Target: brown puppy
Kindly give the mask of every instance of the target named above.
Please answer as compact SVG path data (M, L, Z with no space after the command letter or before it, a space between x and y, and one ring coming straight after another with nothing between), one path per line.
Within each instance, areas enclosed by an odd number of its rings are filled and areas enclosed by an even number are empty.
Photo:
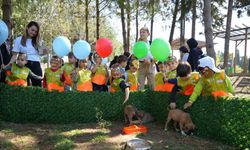
M185 135L186 135L185 133L191 132L195 129L195 125L193 123L189 114L184 112L184 111L177 109L172 109L174 110L170 110L168 114L167 121L165 125L165 130L167 130L168 123L172 120L174 121L174 127L176 131L178 131L177 127L177 123L179 123L179 126L182 134Z
M135 124L139 124L146 123L154 121L154 118L148 113L142 110L137 110L137 108L131 105L127 105L126 107L125 105L124 111L125 123L130 125Z
M131 105L127 105L126 107L125 105L124 112L125 124L130 124L128 125L137 124L142 124L142 120L138 114L138 113L137 109L133 106ZM133 118L135 119L133 122Z

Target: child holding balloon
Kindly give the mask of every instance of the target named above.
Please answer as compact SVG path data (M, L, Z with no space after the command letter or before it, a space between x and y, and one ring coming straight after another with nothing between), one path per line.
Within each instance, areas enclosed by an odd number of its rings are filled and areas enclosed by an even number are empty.
M76 72L76 74L72 74L72 80L74 81L76 85L75 87L77 91L93 91L93 88L91 80L91 74L92 74L90 70L88 69L87 68L88 59L86 58L87 59L79 60L79 64L78 68Z
M108 71L106 65L103 65L102 63L102 59L96 52L93 56L95 63L92 68L91 70L92 74L92 78L93 90L96 91L107 91L108 89L106 84L108 80Z
M77 60L73 53L74 52L70 52L68 55L68 61L70 61L62 66L62 67L64 82L65 90L71 90L73 87L73 83L71 79L71 74L73 70L74 70L76 66Z
M51 68L46 68L43 82L43 87L47 89L49 91L53 91L53 90L61 92L65 91L64 90L64 88L62 80L62 70L60 69L61 61L59 57L58 56L54 56L51 58L50 65L51 63Z

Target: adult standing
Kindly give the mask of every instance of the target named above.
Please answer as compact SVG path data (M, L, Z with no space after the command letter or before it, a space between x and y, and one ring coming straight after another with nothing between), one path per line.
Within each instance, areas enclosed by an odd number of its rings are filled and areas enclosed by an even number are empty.
M190 50L188 58L188 60L187 60L191 66L193 72L194 71L198 71L198 61L202 56L203 53L201 49L196 46L198 46L198 42L193 38L190 38L187 42L188 45Z
M152 55L149 50L149 48L148 49L148 54L145 58L141 59L139 59L139 67L138 74L139 90L143 90L144 88L146 78L147 78L147 82L150 89L153 90L154 90L154 80L155 68L155 64ZM150 35L149 30L147 27L144 27L140 29L140 36L139 41L143 41L147 43L149 47L150 44L148 40L148 36Z
M10 63L12 63L16 61L19 52L26 53L27 55L27 59L28 61L26 65L33 73L39 76L42 76L42 71L40 61L41 60L40 55L47 54L48 52L48 50L44 47L40 47L39 43L40 33L40 28L38 23L34 21L32 21L28 23L22 36L17 37L14 41L14 45L12 51L13 55L11 59ZM32 86L40 86L41 88L41 80L33 79L35 78L30 78L31 80Z

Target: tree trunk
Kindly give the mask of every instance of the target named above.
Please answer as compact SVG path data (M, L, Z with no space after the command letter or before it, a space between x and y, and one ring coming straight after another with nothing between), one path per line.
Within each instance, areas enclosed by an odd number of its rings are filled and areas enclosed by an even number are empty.
M11 2L12 4L11 0L3 0L2 3L3 20L7 25L9 29L10 35L11 40L10 38L9 41L10 39L10 47L12 48L13 39L12 39L12 26L13 26L11 17L12 15L12 6Z
M192 38L195 38L195 34L196 20L196 4L197 0L193 0L192 14Z
M88 10L89 0L85 0L85 27L86 41L89 42L89 36L88 23L88 19L89 11Z
M153 35L153 31L154 17L154 0L151 0L151 5L152 9L151 16L151 23L150 36L150 40L152 43Z
M99 21L100 17L99 19L100 14L99 5L99 0L96 0L96 38L98 41L99 37L99 28L100 26Z
M139 12L139 0L136 0L136 40L135 38L136 42L138 39L139 31L138 27L139 28L138 18Z
M121 10L121 18L122 28L123 42L123 48L125 52L127 48L126 32L125 21L124 3L124 0L120 0L118 1L119 5L119 6Z
M206 43L206 47L207 55L215 59L216 61L216 57L214 49L213 40L213 34L212 25L211 8L211 0L204 0L204 9L203 14L204 24Z
M181 13L180 28L180 46L186 45L185 44L185 10L186 12L185 4L185 0L181 0Z
M229 51L230 36L231 24L232 14L232 10L233 0L229 0L228 2L228 6L227 19L226 30L225 37L224 56L224 63L223 68L226 69L228 65Z
M130 45L130 25L131 21L130 17L131 15L130 8L131 10L130 5L130 0L127 0L127 10L126 8L127 12L127 49L125 49L125 51L129 51Z
M171 28L170 32L169 43L171 44L173 40L174 31L175 27L176 19L178 11L179 4L179 0L176 0L175 5L173 16Z

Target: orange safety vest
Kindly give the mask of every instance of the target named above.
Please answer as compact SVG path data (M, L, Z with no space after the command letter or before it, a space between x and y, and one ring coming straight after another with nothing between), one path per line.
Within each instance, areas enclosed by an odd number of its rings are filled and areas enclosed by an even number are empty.
M10 70L6 71L6 83L10 85L23 86L27 86L27 79L30 71L29 68L25 67L21 68L19 67L14 63L13 63L11 68L11 72Z
M62 67L63 73L63 74L65 78L64 84L69 85L72 87L73 87L73 84L71 78L71 74L75 67L74 64L67 63Z
M91 71L86 69L83 69L78 72L79 76L77 84L77 90L80 91L93 91L93 88L91 80Z
M129 82L131 86L130 87L130 91L137 91L138 89L138 83L137 76L137 72L133 73L129 70L127 71L128 77L128 84Z
M164 91L164 77L162 72L158 72L157 74L156 72L155 79L155 86L154 91Z
M92 82L98 85L105 85L106 83L106 70L104 65L99 65L101 66L98 66L95 73L92 77Z
M52 91L55 90L61 92L65 91L64 90L64 87L62 82L61 81L61 69L58 69L58 70L54 72L50 69L52 68L47 68L45 71L45 75L47 82L47 87L48 91Z
M181 94L189 96L190 95L193 93L195 85L196 85L199 80L200 76L199 78L199 73L197 72L192 72L190 77L189 79L184 81L183 79L182 81L180 77L177 78L179 88L180 86L181 88Z

